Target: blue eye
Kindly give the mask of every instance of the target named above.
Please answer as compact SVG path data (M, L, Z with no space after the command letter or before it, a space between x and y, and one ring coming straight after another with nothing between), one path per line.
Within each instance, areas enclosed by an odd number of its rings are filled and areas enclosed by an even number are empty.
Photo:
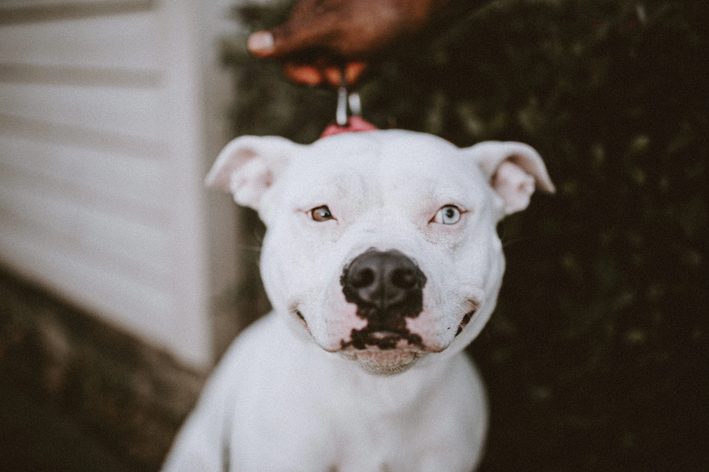
M434 218L433 222L441 224L450 225L456 224L460 220L461 216L461 210L457 207L453 205L447 205L439 209Z
M322 205L324 206L317 207L310 210L311 218L315 221L322 222L327 221L333 219L333 217L329 209L326 205Z

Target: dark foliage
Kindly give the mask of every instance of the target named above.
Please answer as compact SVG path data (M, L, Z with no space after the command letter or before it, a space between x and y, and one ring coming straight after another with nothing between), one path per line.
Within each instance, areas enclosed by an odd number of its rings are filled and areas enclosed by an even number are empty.
M699 1L560 0L499 2L455 15L455 19L401 48L374 65L360 88L366 118L383 128L393 126L438 134L461 146L489 139L524 141L535 146L543 156L559 191L554 197L537 196L528 210L507 220L500 227L509 262L499 306L488 327L470 348L488 383L493 421L483 471L566 471L709 470L708 400L709 378L707 257L709 122L709 5ZM277 64L253 60L245 53L243 37L224 42L225 62L233 66L239 80L239 92L233 115L235 134L280 134L300 142L312 142L334 115L335 96L328 91L291 85L282 77ZM287 14L287 6L241 8L240 19L253 28L276 24Z

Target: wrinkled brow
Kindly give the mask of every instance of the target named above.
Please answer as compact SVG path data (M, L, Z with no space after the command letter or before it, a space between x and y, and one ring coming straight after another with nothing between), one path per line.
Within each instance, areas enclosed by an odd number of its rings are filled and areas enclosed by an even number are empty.
M294 204L300 209L308 209L314 206L345 201L352 203L364 199L372 190L372 183L368 183L365 177L356 173L348 172L338 172L322 174L312 173L293 180L286 191L293 199Z

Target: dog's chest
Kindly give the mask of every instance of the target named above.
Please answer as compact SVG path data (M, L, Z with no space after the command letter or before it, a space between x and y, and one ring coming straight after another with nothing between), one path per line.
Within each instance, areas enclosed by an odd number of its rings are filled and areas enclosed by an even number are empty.
M362 419L340 423L335 428L335 422L339 421L336 414L334 418L321 418L321 421L312 421L301 424L295 429L290 429L290 419L281 418L279 430L268 428L258 431L234 431L231 448L230 470L250 470L335 471L343 472L352 471L363 472L407 470L406 464L410 464L416 453L416 445L412 435L400 434L383 424L378 425L366 424Z
M235 356L234 380L230 402L232 407L225 446L231 470L327 471L334 470L345 472L427 470L423 468L410 469L412 464L435 463L442 470L466 470L451 466L451 449L469 455L470 446L478 443L485 422L484 403L476 404L469 399L483 397L469 394L482 388L465 357L453 360L438 379L418 378L415 370L401 375L377 377L366 373L350 362L335 355L327 355L310 344L297 341L273 314L240 350L245 354L258 345L261 349L258 359ZM446 457L438 458L441 450L446 450ZM425 369L426 374L437 370ZM466 457L455 459L466 462Z
M406 455L416 449L414 417L420 417L420 405L405 394L402 380L392 378L395 384L403 385L397 391L386 385L377 386L369 374L362 372L350 362L335 355L327 355L307 344L300 343L284 330L280 320L272 316L249 344L260 344L262 354L256 363L252 360L239 365L238 384L233 385L234 402L230 423L229 453L232 470L330 470L334 465L339 470L382 470L379 465L395 460L391 453Z

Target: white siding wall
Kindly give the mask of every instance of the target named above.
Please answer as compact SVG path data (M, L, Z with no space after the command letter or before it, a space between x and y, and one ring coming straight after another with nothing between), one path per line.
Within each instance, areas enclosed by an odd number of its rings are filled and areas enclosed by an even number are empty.
M213 33L210 15L224 15L223 2L99 0L59 1L14 0L0 3L0 263L94 313L117 326L167 348L184 361L197 367L206 367L212 360L210 299L234 282L233 219L230 208L221 201L208 214L201 179L224 138L222 117L228 92L227 83L214 72ZM210 260L228 261L215 269L208 264ZM209 258L210 251L219 252L222 256ZM213 231L219 232L220 238L207 237Z

